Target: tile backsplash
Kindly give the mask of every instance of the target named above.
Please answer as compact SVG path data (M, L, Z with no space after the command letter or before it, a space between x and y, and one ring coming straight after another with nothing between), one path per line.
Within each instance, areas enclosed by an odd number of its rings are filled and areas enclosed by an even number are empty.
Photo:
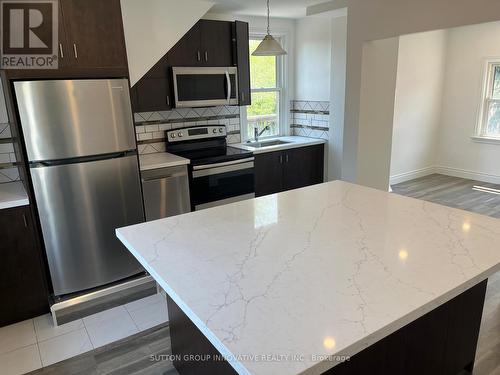
M3 89L0 81L0 183L6 183L20 180L19 172L16 163L16 159L10 127L9 121L5 105L5 102L3 93Z
M317 138L328 140L329 136L330 122L330 103L327 101L314 101L292 100L290 107L290 122L291 134L301 136Z
M154 112L143 112L134 114L135 127L139 154L147 154L165 151L165 132L172 129L203 125L225 125L227 129L227 137L228 143L237 143L241 142L240 126L240 108L237 106L216 106L218 107L194 108L179 108L168 111Z

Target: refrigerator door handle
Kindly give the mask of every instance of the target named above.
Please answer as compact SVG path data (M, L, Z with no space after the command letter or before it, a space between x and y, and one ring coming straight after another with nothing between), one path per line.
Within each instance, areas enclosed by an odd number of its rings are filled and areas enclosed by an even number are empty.
M118 152L91 156L79 157L75 158L43 161L38 161L30 162L29 164L31 168L47 167L61 165L80 163L90 162L109 159L119 158L133 155L137 154L135 150L131 150L129 151Z

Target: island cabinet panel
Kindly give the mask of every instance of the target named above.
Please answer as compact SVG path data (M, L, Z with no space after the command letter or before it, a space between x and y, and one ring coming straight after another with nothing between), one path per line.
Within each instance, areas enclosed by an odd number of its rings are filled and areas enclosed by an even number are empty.
M29 206L20 207L0 210L0 237L2 244L0 252L0 272L1 276L0 293L2 300L2 307L0 311L0 327L43 314L48 311L48 294L43 267L42 256L36 238L36 234Z
M223 359L222 355L217 350L202 333L198 329L193 323L182 311L174 301L167 295L167 307L168 311L172 353L177 357L172 361L180 375L186 375L210 374L225 375L236 375L237 373L229 363ZM202 354L206 360L194 361L189 360L185 361L182 358L186 358L195 353Z
M320 144L274 152L264 153L255 155L255 192L256 196L260 196L303 187L324 182L324 145Z
M355 375L367 373L385 375L399 374L412 375L457 375L463 370L472 372L479 333L481 319L487 284L486 280L466 291L455 298L353 356L350 360L339 364L325 373L329 375Z

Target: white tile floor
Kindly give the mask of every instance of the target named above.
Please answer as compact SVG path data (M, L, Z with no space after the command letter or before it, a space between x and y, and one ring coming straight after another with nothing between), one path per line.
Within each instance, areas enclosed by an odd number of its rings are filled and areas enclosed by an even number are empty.
M54 328L51 316L48 314L4 327L0 328L0 375L17 375L26 373L72 357L110 343L119 340L167 321L168 317L165 298L158 294L92 315Z

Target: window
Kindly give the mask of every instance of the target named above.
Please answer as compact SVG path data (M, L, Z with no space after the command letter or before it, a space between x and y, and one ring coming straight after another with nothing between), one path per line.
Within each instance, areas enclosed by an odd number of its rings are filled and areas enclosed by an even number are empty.
M261 137L276 136L280 134L280 126L282 119L280 115L280 111L283 107L282 76L283 58L272 56L251 56L252 52L256 49L262 39L261 37L250 38L249 44L250 48L250 67L251 85L252 105L247 107L247 139L254 139L254 128L257 127L259 132L263 131ZM268 125L269 129L264 130Z
M488 62L485 74L485 80L479 120L476 132L476 136L482 138L490 138L500 140L500 59L498 60Z

